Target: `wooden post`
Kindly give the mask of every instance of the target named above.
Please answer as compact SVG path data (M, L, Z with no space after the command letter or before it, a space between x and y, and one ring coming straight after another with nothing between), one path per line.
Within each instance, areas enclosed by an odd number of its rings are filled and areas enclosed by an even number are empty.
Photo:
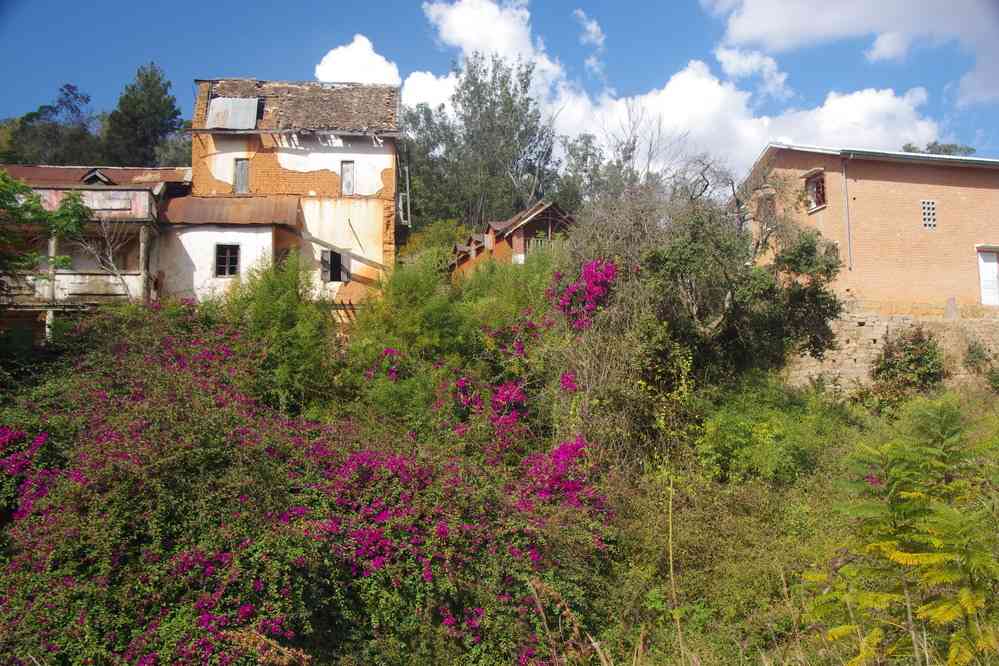
M144 303L149 300L149 269L148 265L149 253L149 230L148 225L142 224L139 231L139 252L140 274L140 297Z

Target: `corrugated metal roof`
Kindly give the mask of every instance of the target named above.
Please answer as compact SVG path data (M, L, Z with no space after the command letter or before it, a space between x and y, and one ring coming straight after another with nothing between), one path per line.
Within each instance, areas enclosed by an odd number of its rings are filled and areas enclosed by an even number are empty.
M298 222L299 198L292 196L237 197L203 197L188 196L168 199L161 212L160 221L174 224L267 225L274 224L297 228Z
M257 119L258 99L254 97L217 97L210 100L205 126L207 128L232 129L239 130L252 129L256 127Z
M156 167L61 166L49 165L6 165L0 164L0 168L13 177L23 181L29 185L79 184L86 175L98 169L116 185L140 184L152 186L160 182L170 182L183 183L191 181L191 167Z

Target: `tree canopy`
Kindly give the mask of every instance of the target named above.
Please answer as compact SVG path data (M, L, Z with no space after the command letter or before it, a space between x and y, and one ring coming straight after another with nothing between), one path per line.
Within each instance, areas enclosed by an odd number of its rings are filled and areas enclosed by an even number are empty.
M119 99L117 108L108 115L106 134L106 150L109 160L117 165L130 166L152 165L157 163L157 146L182 127L181 113L176 103L176 99L170 92L171 84L166 78L162 69L153 62L139 67L134 82L127 85Z
M927 144L924 149L910 142L903 145L902 150L904 152L941 155L958 156L970 156L976 154L976 149L971 146L955 143L942 143L934 141Z

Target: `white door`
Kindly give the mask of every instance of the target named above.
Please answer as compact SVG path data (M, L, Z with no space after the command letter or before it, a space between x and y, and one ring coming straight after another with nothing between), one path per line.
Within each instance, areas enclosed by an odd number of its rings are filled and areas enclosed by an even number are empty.
M978 252L981 290L981 301L983 305L999 305L999 255L995 252L983 252Z

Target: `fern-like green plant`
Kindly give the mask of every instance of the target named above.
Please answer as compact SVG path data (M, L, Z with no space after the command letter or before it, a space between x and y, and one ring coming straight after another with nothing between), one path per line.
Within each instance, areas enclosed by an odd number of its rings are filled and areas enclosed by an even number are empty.
M897 663L965 665L999 659L997 632L999 624L999 498L991 479L994 463L993 437L983 442L968 438L960 404L955 398L913 400L891 432L877 441L862 443L851 462L857 479L853 500L845 510L854 523L853 540L845 546L845 554L826 571L806 575L806 585L813 591L811 611L814 620L825 627L825 639L834 643L851 642L852 664Z

